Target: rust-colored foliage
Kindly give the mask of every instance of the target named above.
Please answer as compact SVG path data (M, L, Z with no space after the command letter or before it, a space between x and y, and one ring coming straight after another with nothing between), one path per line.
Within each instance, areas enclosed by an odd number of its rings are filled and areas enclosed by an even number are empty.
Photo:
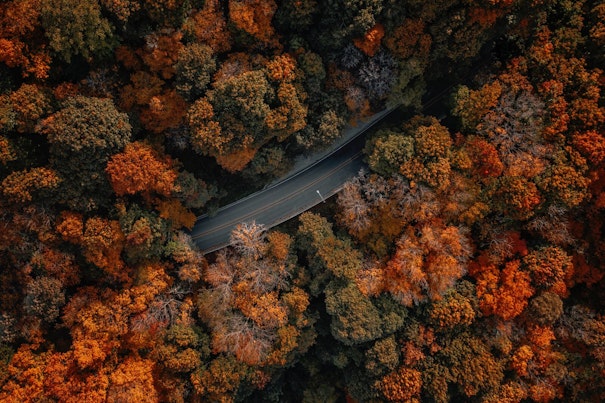
M465 264L471 253L469 242L465 235L456 227L442 225L438 223L427 224L417 229L409 228L397 242L395 253L387 263L385 270L385 286L395 299L408 306L426 299L440 299L442 294L466 273Z
M526 308L529 298L534 294L534 290L531 284L531 279L529 274L521 269L519 260L513 260L506 263L503 269L500 269L495 265L484 264L480 263L480 268L476 268L473 275L477 281L477 295L479 299L479 305L484 315L496 315L500 317L504 320L509 320L519 315Z
M162 79L166 80L172 78L175 73L175 65L178 58L178 54L183 46L181 42L182 36L181 32L176 32L169 35L161 35L151 34L145 38L146 42L144 47L136 51L143 62L149 68L150 72L158 74Z
M572 259L573 259L573 276L572 280L576 283L584 283L589 287L594 285L601 281L605 275L605 274L597 268L587 262L585 255L575 254Z
M84 229L83 218L81 214L68 211L63 211L60 215L58 221L57 219L56 228L57 232L61 235L63 239L69 242L76 243L80 243L82 239Z
M107 290L102 291L92 287L81 287L78 291L70 300L64 309L63 318L64 323L69 326L73 340L71 351L73 351L73 359L79 370L90 368L97 369L101 367L107 358L111 356L119 345L119 337L123 336L128 331L128 315L127 304L131 301L126 295Z
M382 255L386 253L387 245L393 242L403 229L406 223L401 216L401 211L397 205L398 201L395 197L391 198L380 197L384 194L399 194L403 183L396 180L387 181L376 175L371 176L361 176L346 184L338 198L338 202L341 209L338 219L348 228L350 234L359 239L373 250Z
M74 355L71 351L66 353L55 353L50 356L45 371L45 392L47 396L63 401L75 402L88 399L95 400L101 400L106 398L108 381L107 370L103 369L95 373L88 373L80 371L76 365L74 359Z
M145 128L155 133L161 133L180 124L185 116L187 105L185 101L175 89L165 88L165 81L173 78L176 72L176 65L183 46L181 42L182 35L179 31L169 34L161 35L151 34L147 36L145 45L141 48L134 50L125 46L119 47L116 51L116 58L127 68L132 71L129 84L123 87L120 93L121 97L120 104L123 108L129 110L136 109L140 114L141 122Z
M234 302L234 306L240 310L247 318L251 319L254 323L260 327L276 328L285 325L287 320L287 313L283 306L280 305L277 292L273 292L265 293L251 300L248 295L244 294L237 295Z
M67 82L57 85L53 90L53 95L57 101L63 101L71 97L76 97L79 93L79 86L73 83Z
M127 85L121 90L120 105L123 108L129 110L137 106L144 106L149 105L153 97L161 93L162 89L163 81L157 77L145 71L137 71L130 76L131 83Z
M432 40L430 35L424 32L426 24L422 19L405 19L402 25L398 27L389 35L385 39L385 45L389 50L402 59L406 59L412 56L417 56L420 58L424 58L428 56Z
M183 206L179 200L173 199L172 200L160 201L157 208L160 214L160 217L168 220L172 222L174 228L180 228L184 227L188 229L191 229L195 223L197 217L193 213Z
M250 0L246 1L240 0L229 1L229 16L230 20L236 27L268 45L274 46L278 43L274 29L270 23L277 8L276 3L272 0Z
M348 87L344 97L345 106L346 105L350 112L352 112L356 120L357 119L366 117L371 114L371 109L368 98L361 88L357 87ZM346 80L346 74L345 77Z
M82 238L82 246L84 250L84 255L89 262L94 264L116 279L124 281L128 279L128 275L125 271L125 265L120 256L124 243L124 237L118 221L112 220L108 220L98 217L94 217L87 220L85 226Z
M286 53L278 56L268 62L267 63L268 74L271 79L275 81L282 82L282 81L291 82L296 76L296 72L297 64L295 59L291 55Z
M380 262L364 262L363 267L357 271L355 278L355 283L362 294L368 297L377 296L382 293L385 288L385 273Z
M511 358L510 365L517 375L523 377L528 375L528 361L534 358L534 353L529 345L522 345L515 351Z
M148 102L142 110L140 114L141 123L150 130L156 133L160 133L177 126L182 122L186 114L186 109L187 105L184 99L174 90L170 90L151 97Z
M290 250L292 240L290 236L284 233L275 231L268 234L267 239L269 243L269 251L276 259L281 260L285 260L289 256Z
M135 357L129 357L122 360L115 370L109 376L109 384L106 398L108 402L138 401L139 402L157 402L158 398L156 394L154 385L153 372L155 364L152 360Z
M35 85L23 84L18 90L11 93L9 97L12 105L12 108L16 115L15 123L17 131L22 132L30 132L34 131L35 127L43 117L51 111L50 98L44 89Z
M16 156L13 148L10 141L5 136L0 136L0 162L3 166L10 162L15 160Z
M492 27L495 23L501 16L505 15L507 10L503 7L499 9L495 8L487 8L478 7L469 9L469 23L474 24L474 23L478 24L481 28L485 28ZM500 2L505 5L509 5L513 2L510 0Z
M328 64L326 84L327 88L335 88L342 91L347 89L353 86L354 82L354 78L351 72L344 70L339 69L335 63Z
M14 202L21 203L31 202L34 194L46 189L53 189L58 186L61 180L53 169L42 167L39 168L33 168L29 170L21 171L16 171L12 173L3 180L1 186L3 194L9 199Z
M472 169L474 174L480 177L498 177L503 171L504 167L494 146L481 138L473 137L468 140L465 145L466 150L472 162Z
M382 39L386 33L382 24L376 24L365 33L363 37L354 39L353 42L357 48L358 48L367 55L371 57L375 55L379 48L381 44Z
M0 392L0 400L13 403L22 402L33 401L44 398L44 368L47 354L40 354L35 352L36 345L23 344L13 356L8 367L8 372L9 376L7 381Z
M156 76L143 71L137 71L131 75L131 84L126 85L121 92L121 106L126 109L131 110L135 108L140 111L140 115L141 123L149 130L155 133L161 133L180 124L185 116L187 104L183 98L174 90L162 90L163 81Z
M177 174L173 168L173 163L170 157L162 155L147 144L139 142L135 142L127 145L122 153L114 155L107 164L106 170L115 193L120 196L140 193L149 201L155 195L170 196L173 190Z
M19 67L24 77L32 76L38 79L47 79L50 68L51 59L44 43L40 43L38 38L40 29L39 24L40 9L38 0L17 0L0 3L0 61L12 68Z
M422 383L422 375L420 371L402 366L393 372L387 375L378 382L377 386L387 400L391 402L403 402L414 401L419 399Z
M191 15L185 23L184 28L195 36L198 42L206 44L212 48L217 53L227 52L231 49L232 43L231 35L227 27L227 23L222 11L223 5L217 0L206 0L201 10Z
M535 209L542 201L542 197L535 183L528 180L522 177L517 177L507 176L502 179L500 188L496 194L496 203L501 204L501 211L514 219L521 220L527 219L534 215Z
M605 160L605 134L592 130L581 133L577 133L572 136L574 147L584 155L588 160L588 161L596 166L602 165Z
M56 278L65 286L73 286L78 284L80 279L80 269L73 255L53 249L44 249L39 255L35 255L31 260L43 267L46 273L54 278Z
M249 138L245 138L243 142L245 148L224 155L220 155L216 157L217 163L226 170L232 173L238 172L244 169L250 162L254 157L257 151L257 149L246 145L251 142Z
M547 123L545 116L545 104L533 88L520 61L513 61L505 72L500 75L498 79L486 84L480 90L471 90L463 86L456 95L457 104L453 112L460 117L464 130L485 136L486 140L497 152L492 158L497 156L502 164L503 174L512 177L522 177L533 181L542 175L549 164L548 158L553 155L554 146L545 142L541 134Z
M561 248L548 246L531 252L523 258L523 262L532 277L533 283L536 287L543 288L549 288L559 283L563 283L563 290L565 290L565 281L572 277L572 269L573 271L572 258Z
M216 262L207 267L203 278L212 286L200 294L198 301L199 314L209 325L212 331L212 346L215 352L228 352L234 354L239 360L251 365L269 363L284 362L286 356L297 347L300 332L299 327L304 325L303 315L308 303L308 296L300 289L295 289L288 293L283 293L289 274L287 263L290 241L287 235L279 233L273 233L266 238L263 226L252 223L238 226L232 233L231 242L236 254L221 252L218 256ZM287 323L293 318L298 319L294 326Z
M285 399L308 401L474 401L495 402L605 401L605 323L602 306L605 272L605 123L603 59L605 4L600 0L515 2L511 0L456 1L308 0L0 0L0 402L157 402L264 400L282 394ZM351 123L396 102L417 108L426 83L445 82L458 86L449 106L457 121L416 115L398 126L371 132L364 151L370 169L342 187L336 206L325 205L335 222L312 213L301 214L298 230L290 224L273 233L254 223L242 224L232 233L230 248L204 257L184 229L192 229L196 213L207 213L210 197L234 198L224 193L220 168L256 187L286 166L290 158L338 139L347 118ZM495 39L495 53L486 67L474 63ZM305 371L300 391L282 380ZM215 159L218 165L195 157L192 152Z

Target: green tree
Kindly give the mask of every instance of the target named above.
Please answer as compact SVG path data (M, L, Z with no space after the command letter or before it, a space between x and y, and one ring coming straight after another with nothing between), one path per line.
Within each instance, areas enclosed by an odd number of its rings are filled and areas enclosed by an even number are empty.
M133 202L127 210L120 212L119 220L121 229L125 237L124 247L125 257L128 263L133 264L152 258L159 258L165 250L165 244L169 237L169 227L167 222L163 220L154 212L142 208Z
M337 2L327 1L323 2L319 2L319 15L321 15L321 28L318 33L323 37L319 39L323 46L332 47L336 48L343 44L345 40L354 36L361 36L376 24L377 18L383 9L383 0L344 0Z
M210 83L212 76L217 68L216 60L212 49L208 46L196 43L191 43L180 50L175 68L176 68L176 88L180 95L189 100L194 100L202 96L204 92Z
M335 339L347 345L351 345L363 343L379 338L383 335L381 317L379 312L369 299L363 295L355 284L351 283L344 287L340 287L332 281L325 291L326 312L332 317L330 329Z
M268 146L261 149L254 157L250 163L242 173L246 179L251 183L257 183L261 185L267 183L267 180L279 177L287 172L291 166L291 162L286 155L285 151L280 147L274 147Z
M310 123L302 130L296 134L296 141L301 145L307 149L311 149L316 148L320 149L330 144L341 135L341 131L345 124L345 121L335 110L329 109L322 113L318 111L316 112L312 111L309 113ZM313 102L311 102L309 107L313 107ZM320 96L326 95L323 92ZM322 115L315 115L320 113Z
M452 140L448 129L444 126L434 117L416 116L402 126L403 134L413 138L414 151L412 157L404 160L399 168L399 172L411 181L418 182L425 182L430 186L442 189L448 186L450 182L451 173L450 158ZM393 146L389 147L392 151Z
M257 70L246 72L226 78L214 83L214 90L210 91L206 97L198 99L189 110L188 115L189 125L191 129L191 142L194 149L199 153L215 157L218 163L226 169L232 171L239 171L250 162L259 147L265 143L271 136L267 128L265 121L270 111L269 103L273 97L273 91L263 71Z
M398 172L402 163L412 157L414 150L414 145L413 138L393 131L381 130L374 135L368 142L364 150L367 156L368 163L371 169L381 175L387 178Z
M41 131L47 135L50 146L50 163L63 179L58 197L60 201L75 210L84 211L92 210L106 204L111 190L104 171L106 163L112 155L122 150L129 141L131 128L127 115L118 111L111 100L78 96L66 101L63 108L43 121Z
M326 311L331 317L331 334L337 340L346 345L358 345L397 331L402 325L407 312L403 306L394 302L388 295L373 299L363 294L355 280L362 266L362 254L351 246L349 242L335 236L330 225L324 217L310 213L305 213L300 216L301 223L298 229L298 245L306 254L313 277L310 287L312 295L325 294Z
M390 371L394 370L400 362L400 348L394 335L392 335L386 338L378 340L365 352L365 367L369 374L374 376L383 375Z
M429 323L434 326L438 330L448 332L456 327L460 328L471 325L475 321L478 310L478 303L475 288L473 284L467 281L461 281L453 288L447 291L443 299L433 302L429 309Z
M296 32L303 32L312 25L318 13L318 2L315 0L286 0L278 3L280 3L275 17L277 24L285 29L292 30Z
M192 6L195 2L194 0L180 0L176 1L172 0L147 0L142 1L144 9L146 10L151 20L163 26L180 27L191 10Z
M498 388L504 376L502 362L495 357L490 351L489 347L484 341L477 337L467 333L463 333L452 340L450 344L437 355L442 358L442 362L449 370L449 381L457 385L460 391L468 397L477 395L479 393L494 390Z
M185 207L192 209L198 209L202 207L211 199L216 196L217 191L216 187L208 184L202 180L195 177L195 175L185 170L180 171L174 184L173 195L177 197Z
M206 335L200 336L193 327L186 326L181 324L175 324L165 331L163 335L163 343L159 344L153 351L153 357L157 362L161 363L164 368L170 371L183 373L191 372L201 366L202 358L207 358L210 354L209 337Z
M41 4L41 21L51 48L60 58L69 63L74 56L81 56L87 59L106 57L110 55L116 43L112 31L112 26L101 14L101 10L98 2L91 0L43 0Z
M267 134L265 130L265 120L270 110L269 103L274 95L265 74L259 70L243 73L214 84L214 89L210 97L216 114L219 118L224 133L228 132L234 139L233 148L241 143L241 137L246 133L252 136L254 143L263 143Z
M303 84L311 100L319 102L323 101L323 88L326 77L326 70L321 56L316 53L309 51L300 54L297 59L299 67L304 73L304 79Z

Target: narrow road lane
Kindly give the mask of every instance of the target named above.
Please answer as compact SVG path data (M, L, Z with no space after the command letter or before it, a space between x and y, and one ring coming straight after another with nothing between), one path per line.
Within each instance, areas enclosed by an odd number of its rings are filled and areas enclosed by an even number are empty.
M236 225L242 222L255 221L270 227L280 224L322 202L339 191L346 181L355 176L364 165L362 151L365 141L363 134L375 126L394 112L397 108L390 108L373 116L367 121L356 127L347 129L345 135L352 140L301 170L292 174L268 188L251 195L219 209L214 217L203 216L199 217L191 233L193 239L203 253L210 253L228 245L230 233Z

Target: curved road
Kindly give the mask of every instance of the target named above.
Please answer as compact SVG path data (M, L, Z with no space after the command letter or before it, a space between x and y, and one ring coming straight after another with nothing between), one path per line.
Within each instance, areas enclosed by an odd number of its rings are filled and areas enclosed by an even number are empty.
M270 227L280 224L320 203L340 190L346 181L355 176L364 165L362 151L365 141L363 134L393 113L398 107L392 107L374 115L361 125L346 130L343 136L350 140L303 169L288 176L267 188L252 194L229 205L220 208L213 217L205 215L199 217L191 233L193 240L204 254L212 252L229 245L230 233L238 223L252 221Z

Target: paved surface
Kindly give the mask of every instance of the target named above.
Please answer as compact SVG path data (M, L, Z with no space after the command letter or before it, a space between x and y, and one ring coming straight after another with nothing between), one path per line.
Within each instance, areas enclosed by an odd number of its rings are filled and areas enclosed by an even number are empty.
M203 253L210 253L228 245L231 231L239 223L253 221L271 227L282 223L322 202L342 189L343 184L356 175L364 166L362 152L365 141L363 134L394 112L397 107L393 107L380 112L357 126L346 129L343 135L348 141L327 152L317 155L317 160L305 167L291 173L281 180L267 188L219 209L213 218L206 215L199 217L191 233L192 238Z

